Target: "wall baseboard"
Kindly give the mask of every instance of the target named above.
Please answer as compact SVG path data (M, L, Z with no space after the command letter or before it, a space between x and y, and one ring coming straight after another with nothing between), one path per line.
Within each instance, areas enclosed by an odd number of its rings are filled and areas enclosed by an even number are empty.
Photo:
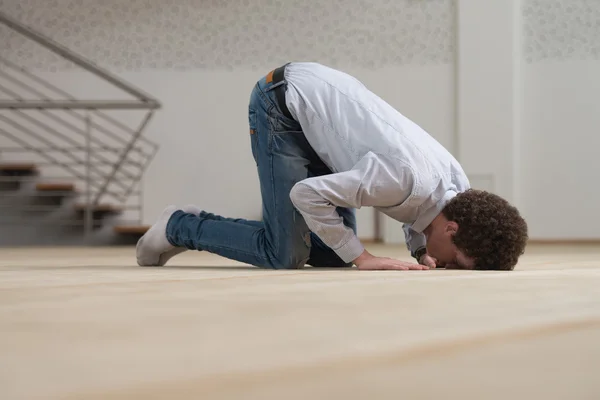
M528 244L556 245L600 245L600 238L591 238L593 239L585 238L586 239L580 238L581 239L575 238L570 239L529 239Z
M359 240L364 244L382 244L383 242L384 241L380 239L368 238L360 238L359 236Z
M530 239L527 244L542 245L600 245L600 238L591 238L593 239L585 238L576 238L572 239ZM365 238L359 238L363 244L385 244L381 239ZM404 242L399 244L388 244L391 246L395 246L400 245L404 246Z

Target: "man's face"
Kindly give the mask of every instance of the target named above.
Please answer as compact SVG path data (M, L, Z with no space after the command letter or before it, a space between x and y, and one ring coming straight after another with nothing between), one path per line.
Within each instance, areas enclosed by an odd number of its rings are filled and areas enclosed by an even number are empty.
M436 259L438 266L442 266L448 269L472 269L475 263L474 260L468 257L456 247L452 240L452 236L456 233L458 226L455 222L450 221L440 227L434 228L427 237L427 253L432 257Z

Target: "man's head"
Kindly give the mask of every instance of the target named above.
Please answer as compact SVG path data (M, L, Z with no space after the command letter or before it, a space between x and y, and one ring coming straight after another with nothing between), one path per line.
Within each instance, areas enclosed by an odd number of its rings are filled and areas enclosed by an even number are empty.
M449 268L488 270L512 270L523 253L528 239L528 231L526 222L521 216L517 209L502 198L489 192L471 189L456 196L447 204L440 214L425 231L427 238L427 250L429 255L437 259L439 263Z

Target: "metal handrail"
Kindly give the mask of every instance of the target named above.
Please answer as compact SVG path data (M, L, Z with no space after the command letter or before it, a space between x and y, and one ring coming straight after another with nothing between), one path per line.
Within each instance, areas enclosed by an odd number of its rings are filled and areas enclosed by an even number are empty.
M47 117L77 133L86 136L86 132L69 123L63 119L52 114L47 108L52 108L50 103L56 103L37 90L8 74L0 71L0 75L6 77L12 82L23 88L45 99L45 109L36 110L42 113ZM50 132L66 141L71 145L76 145L77 143L68 137L49 126L30 116L20 111L19 108L29 109L29 106L22 106L27 101L16 93L2 85L0 85L0 90L12 96L20 106L18 107L12 107L12 111L16 112L24 118ZM108 186L117 173L118 168L122 165L127 165L136 164L141 167L143 163L125 162L122 160L130 152L136 150L144 156L148 156L142 150L131 146L138 140L140 130L133 132L134 138L131 142L123 141L126 145L125 153L121 156L115 165L116 169L112 173L106 186ZM66 109L73 115L88 122L87 118L70 109ZM105 161L110 162L109 160L99 154L91 152L95 158L102 159ZM101 143L97 138L91 137L89 139L92 144ZM119 172L129 178L134 177L123 169ZM130 187L121 199L126 198L132 187ZM126 187L117 181L116 184L124 188ZM138 177L139 180L143 172L143 167ZM106 191L102 190L98 198Z
M17 71L32 81L69 100L76 100L76 98L67 92L36 76L24 68L1 56L0 61L9 67L13 70ZM110 123L122 131L131 134L135 134L134 130L117 120L102 112L94 110L93 115L105 121ZM0 74L8 78L11 82L15 83L44 100L52 100L41 92L24 83L7 72L0 69ZM126 140L123 139L102 126L92 121L92 125L93 129L99 131L116 140L126 144ZM65 111L71 115L76 116L79 120L84 121L85 117L76 111L70 110ZM158 145L143 137L139 140L157 149Z
M61 133L55 129L40 121L22 112L23 111L16 110L15 112L23 118L43 129L54 134L55 136L63 138L63 140L73 146L77 146L78 144L76 141ZM63 120L50 114L49 117L55 121L60 123L64 126L68 128L73 132L85 134L83 131ZM97 159L107 163L111 163L111 160L100 154L93 152L92 151L92 155ZM91 137L91 144L99 143L100 142L92 139ZM124 171L123 173L127 175Z
M159 101L151 96L100 67L93 62L72 51L46 36L36 31L28 26L13 18L7 14L0 11L0 22L17 32L79 66L119 88L145 103L153 109L161 107Z
M158 109L159 105L148 103L141 103L137 101L117 100L60 100L30 101L28 100L20 101L0 100L0 109L44 109L65 110L69 109L90 110L109 109L113 110L117 109L122 110L135 110Z
M64 195L72 194L79 195L86 194L86 191L75 191L67 190L63 191L57 190L56 191L44 192L36 192L34 196L41 197L56 197L57 194ZM19 192L13 193L3 193L2 195L3 199L11 197L23 197L23 194ZM140 191L134 191L130 194L140 194ZM16 178L15 180L11 181L4 181L4 183L11 182L17 182ZM116 194L115 197L119 197Z
M77 195L85 194L85 231L87 236L95 225L92 207L98 205L105 194L112 196L123 202L133 194L139 197L137 209L143 210L143 202L141 177L158 151L159 145L141 136L156 109L162 108L160 102L156 99L87 59L4 13L0 11L0 23L127 93L132 96L134 100L114 100L80 99L0 55L0 62L9 67L0 71L0 76L10 82L9 87L24 89L26 93L33 93L36 99L30 100L18 93L0 85L10 98L0 100L0 109L13 114L14 119L4 113L0 115L0 121L17 131L11 133L0 125L0 135L6 136L26 151L34 153L47 162L37 164L57 166L72 175L72 179L85 181L85 192L77 191ZM145 116L136 130L103 112L106 110L146 110ZM33 178L17 176L12 182L33 181ZM83 129L76 124L77 119L86 123ZM57 192L49 192L40 197L53 197ZM111 191L111 185L119 187L118 193ZM86 140L83 145L72 133ZM100 166L110 166L110 171L100 170ZM67 157L56 158L52 153L61 154ZM84 172L77 170L78 165L86 168ZM69 121L66 116L71 116L75 120ZM94 135L94 130L103 135ZM84 153L75 155L80 149ZM48 96L59 97L54 100ZM62 132L63 127L69 131Z
M47 225L55 227L58 226L62 227L77 226L75 227L81 226L81 222L74 220L67 220L35 221L27 223L23 219L14 218L10 219L0 219L0 224L5 225L18 225L22 226L25 222L26 225L43 226ZM91 220L95 227L102 227L103 218L95 218ZM129 222L133 223L138 222L130 220ZM140 210L137 207L136 210ZM37 211L43 211L42 209Z
M68 171L76 177L83 180L87 178L83 174L76 170L71 167L72 164L62 162L55 158L42 151L35 149L37 148L30 147L30 149L40 155L41 157L46 159L54 165L59 166ZM20 138L1 128L0 129L0 135L3 135L20 144L25 147L28 147L28 144ZM85 165L84 161L75 158L76 165ZM90 184L93 186L100 187L95 181ZM60 148L56 148L58 152L61 151ZM51 144L46 143L47 145L52 146ZM68 152L62 152L68 155Z
M61 148L53 145L52 142L35 132L18 123L4 115L0 115L0 120L3 121L12 126L21 132L27 133L29 135L35 138L39 141L45 143L45 145L52 147L60 151ZM70 142L71 146L72 144L77 142L72 141L69 137L57 131L50 127L45 126L44 129L52 133L56 136L60 137L64 140ZM81 165L85 165L85 160L81 160L75 157L75 155L63 149L62 148L62 153L68 156L76 162ZM91 171L99 174L100 178L103 176L101 172L94 168ZM33 119L35 124L40 124L38 120Z
M102 145L98 145L91 148L90 150L94 152L107 152L118 153L121 149L121 148ZM19 153L23 152L27 152L30 150L20 147L2 147L0 150L2 152L14 152ZM71 147L62 147L60 148L69 151L87 151L86 146L75 146ZM58 151L54 148L49 147L45 148L39 148L40 150L47 151ZM140 166L142 165L138 163L133 163Z

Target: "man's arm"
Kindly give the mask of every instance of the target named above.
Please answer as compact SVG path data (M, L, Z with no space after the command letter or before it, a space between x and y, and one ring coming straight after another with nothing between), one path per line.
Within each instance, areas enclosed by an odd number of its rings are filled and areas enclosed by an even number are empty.
M380 269L382 262L368 261L375 258L365 251L364 247L352 230L344 225L342 217L336 212L336 207L359 208L366 206L391 206L402 202L409 197L413 189L414 177L410 167L397 159L368 153L349 171L306 179L296 184L291 191L290 198L296 208L303 216L310 230L320 237L323 242L334 250L344 262L366 261L364 269ZM397 261L396 269L407 269L408 263ZM387 259L389 264L394 260Z

